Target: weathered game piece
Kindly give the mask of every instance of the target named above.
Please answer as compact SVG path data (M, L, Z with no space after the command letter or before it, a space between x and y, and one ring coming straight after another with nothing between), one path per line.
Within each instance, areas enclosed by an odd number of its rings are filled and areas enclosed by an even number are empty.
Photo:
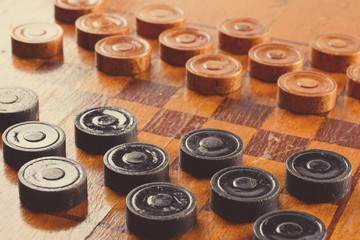
M351 65L347 70L347 84L346 89L348 93L348 96L358 99L360 99L360 64L355 64L357 65Z
M168 183L149 183L140 186L132 190L126 197L126 222L131 233L144 238L157 239L167 239L180 236L189 231L196 224L196 200L194 196L191 192L180 186Z
M255 46L249 50L249 72L252 77L268 82L273 82L275 83L280 76L288 72L294 71L298 71L302 70L303 66L304 57L301 51L289 45L281 44L266 43Z
M286 162L285 183L285 188L290 194L303 201L319 203L330 202L340 199L350 191L351 183L352 166L349 160L337 153L331 151L315 149L310 149L298 152L289 157Z
M55 19L64 23L71 24L75 23L76 19L86 14L100 12L103 10L103 0L56 0L54 1L55 11Z
M293 112L304 114L316 114L325 113L334 108L336 101L337 82L330 77L322 73L307 71L301 71L299 72L292 72L282 75L278 80L278 86L277 101L279 106Z
M187 87L192 90L199 93L206 94L211 94L220 95L227 94L231 92L235 91L240 88L241 84L242 74L242 66L240 62L233 58L225 55L199 55L192 58L187 61L186 66L186 79Z
M266 24L256 19L250 18L231 18L225 20L218 26L219 38L219 44L220 48L226 51L237 54L247 54L250 48L257 45L270 42L270 27Z
M32 58L47 59L62 53L63 41L63 29L59 25L52 23L44 23L36 22L34 23L28 23L20 25L14 28L11 35L12 52L16 55L20 57L27 58Z
M332 72L345 72L347 68L351 65L360 63L360 41L354 37L342 34L324 34L312 38L310 45L310 61L314 66L327 71Z
M126 194L134 188L146 183L153 182L167 182L169 178L169 157L165 150L157 146L150 144L133 142L135 143L127 143L116 146L108 151L107 152L104 157L104 177L105 185L115 191Z
M112 75L134 75L138 73L142 72L146 70L150 67L151 57L151 47L149 43L145 40L141 38L134 36L114 36L108 37L98 41L95 47L96 55L95 53L96 61L96 65L99 70L105 73Z
M2 136L3 146L3 153L4 161L15 169L19 169L23 165L29 161L38 158L48 156L66 156L66 140L64 131L59 127L46 123L34 121L29 121L16 124L6 129Z
M28 121L33 121L38 120L39 116L39 99L36 93L29 89L25 88L15 87L9 88L0 88L0 132L2 132L7 128L17 123Z
M146 37L152 38L156 38L164 31L172 28L181 27L185 27L185 16L184 12L181 8L174 6L170 5L158 4L151 4L153 5L148 5L140 9L136 14L136 22L137 32L142 35Z
M278 206L279 193L280 189L280 185L277 179L270 173L264 170L258 168L241 166L236 166L223 169L214 174L211 180L211 195L210 197L211 207L214 212L220 216L228 220L238 222L250 222L254 221L259 217L266 213L276 210Z
M160 47L160 56L162 60L170 64L178 66L185 66L186 62L191 58L197 55L204 54L212 54L213 42L212 38L210 34L204 31L198 29L190 28L174 28L165 31L161 33L159 37Z
M310 214L304 212L287 210L285 211L277 211L266 214L257 219L255 223L254 223L252 240L288 240L292 239L325 240L326 238L326 233L327 233L325 224L318 218Z
M115 14L105 13L91 13L83 16L77 19L75 23L76 29L77 43L81 46L89 50L93 51L95 46L96 42L103 38L110 36L117 35L129 35L129 28L127 20L123 17L119 15Z
M78 147L87 152L97 154L103 154L111 148L117 145L129 142L136 142L137 134L137 126L136 117L130 112L123 108L108 106L103 107L98 107L85 110L76 117L75 124L75 142Z
M29 209L42 212L54 212L67 210L76 206L87 198L87 175L84 167L79 163L73 160L64 157L48 156L49 157L37 158L27 163L21 167L18 173L19 191L20 201Z
M209 178L218 171L224 168L232 166L241 165L243 156L243 143L240 137L230 132L221 129L206 128L200 129L189 132L181 137L180 142L180 151L179 155L180 165L183 170L197 177Z

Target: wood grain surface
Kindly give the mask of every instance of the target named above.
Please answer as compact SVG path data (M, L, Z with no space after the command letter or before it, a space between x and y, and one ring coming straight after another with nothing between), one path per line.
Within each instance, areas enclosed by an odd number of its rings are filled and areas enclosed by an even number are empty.
M197 224L193 229L179 239L251 239L253 223L239 224L228 222L211 211L209 202L210 184L208 179L198 179L180 170L178 157L180 137L188 131L199 128L212 127L224 129L239 135L244 141L244 165L259 167L271 172L279 179L281 186L279 209L290 209L304 211L315 215L324 222L328 230L328 239L360 239L360 186L359 180L360 146L360 102L347 96L345 89L346 77L345 73L329 73L310 67L308 46L311 36L323 33L343 33L360 38L359 10L360 0L224 0L220 1L208 0L183 1L179 0L105 0L105 11L119 13L129 20L131 34L136 34L134 13L143 5L153 3L173 4L182 8L187 16L187 25L207 31L214 37L214 52L227 54L241 61L244 70L241 90L225 96L203 96L189 90L184 86L185 68L168 65L159 59L159 41L148 39L152 47L151 69L132 77L110 76L97 71L93 53L76 45L74 26L59 23L65 31L63 54L49 60L23 59L12 54L10 40L11 29L21 23L38 21L55 22L53 1L47 0L0 0L0 86L18 86L30 88L38 94L40 99L40 120L58 125L66 132L67 157L78 161L85 166L88 174L88 199L76 207L67 211L49 214L34 212L23 207L19 200L17 172L0 160L0 239L138 239L128 231L125 222L125 196L117 194L104 186L102 156L88 154L75 147L74 139L74 120L77 114L90 107L109 105L122 107L134 113L138 120L138 141L150 143L163 147L171 158L170 182L186 187L197 197ZM305 58L305 69L318 71L332 76L338 84L336 108L326 115L297 115L276 106L276 84L262 82L249 76L247 70L247 56L228 54L218 48L216 25L228 17L250 17L260 19L272 27L271 42L286 43L303 50ZM309 148L317 148L335 151L347 157L353 165L353 182L350 194L338 201L326 204L306 204L289 195L284 188L285 161L292 153Z

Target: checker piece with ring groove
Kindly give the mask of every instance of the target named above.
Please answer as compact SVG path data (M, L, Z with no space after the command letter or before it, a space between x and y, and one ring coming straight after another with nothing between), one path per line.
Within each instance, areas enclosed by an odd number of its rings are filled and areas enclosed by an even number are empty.
M212 38L210 34L204 31L198 29L192 28L172 28L161 33L159 37L160 47L160 56L162 60L170 64L177 66L185 66L186 62L191 58L197 55L204 54L212 54L213 42Z
M13 125L21 122L30 121L34 121L38 120L39 116L39 99L36 93L29 89L17 87L12 88L0 88L0 131L3 132L7 128Z
M85 169L82 165L75 161L64 157L49 156L32 160L21 167L18 173L20 201L29 209L42 212L53 212L67 210L79 204L87 198L87 175Z
M162 4L151 4L153 5L148 5L142 8L136 12L136 24L137 32L142 35L146 37L153 38L157 38L164 31L172 28L181 27L185 27L185 16L184 12L181 8L174 6Z
M263 214L273 211L277 209L280 189L280 185L275 176L264 170L255 167L236 166L227 168L221 170L214 175L211 180L211 195L210 197L211 207L215 213L228 220L236 222L250 222L254 221Z
M276 83L279 77L287 72L298 71L303 69L304 56L301 51L294 47L287 45L283 44L265 43L252 47L249 51L249 72L252 77L268 82L272 82Z
M71 24L75 23L76 20L80 17L86 14L92 13L99 12L103 10L104 1L102 0L56 0L54 1L55 13L55 19L64 23Z
M310 61L312 65L321 69L331 72L345 72L350 65L356 64L360 63L360 40L356 39L355 37L343 34L323 34L312 38L310 44Z
M3 146L3 151L4 161L15 169L18 169L27 162L36 158L47 156L66 156L66 143L64 131L59 127L46 123L33 121L16 124L10 127L2 134Z
M298 239L325 240L327 231L324 223L318 218L310 214L304 212L296 211L291 211L287 210L285 211L277 211L266 214L257 219L255 223L254 223L252 240L283 240Z
M218 27L219 37L219 44L220 48L226 51L237 54L247 54L248 52L253 46L261 44L270 42L270 27L266 24L256 19L248 18L232 18L224 20Z
M75 122L75 142L78 147L87 152L97 154L103 154L113 147L117 145L129 142L135 142L137 137L137 125L136 118L132 113L125 109L117 107L112 107L109 106L105 107L99 107L88 109L77 115Z
M85 15L77 19L75 23L76 29L77 44L89 50L93 51L97 42L103 38L115 35L129 35L129 28L127 20L123 17L119 15L115 14L103 13L94 13Z
M105 185L115 191L126 194L134 188L140 185L151 182L167 182L169 178L169 155L161 148L151 144L133 142L135 143L127 143L116 146L108 151L104 156L104 177Z
M180 138L180 152L179 156L181 169L197 177L209 178L218 171L223 168L242 164L243 147L243 143L240 137L230 132L220 129L207 128L191 131Z
M215 55L207 55L203 54L194 57L188 60L186 64L186 83L188 88L196 92L204 94L216 94L221 95L230 93L239 89L241 85L242 75L242 66L240 62L233 58L228 56L219 54Z
M300 71L298 72L290 72L283 75L278 79L278 84L277 101L279 106L293 112L304 114L319 114L328 112L335 107L336 100L337 82L330 77L321 73L309 71Z
M64 32L61 26L51 23L34 22L32 23L28 23L17 26L13 29L11 36L12 52L16 55L20 57L27 58L32 58L47 59L62 53L63 45L63 36Z
M331 151L315 149L310 149L295 153L288 158L286 162L285 185L286 190L292 195L301 200L308 202L320 203L333 202L345 196L350 191L351 185L352 166L349 160L337 153Z
M140 186L132 190L126 197L126 223L131 232L138 236L153 239L167 239L179 236L189 231L196 224L196 200L193 194L184 188L170 183L149 183Z
M142 72L150 68L151 58L151 47L149 43L145 40L139 37L133 36L113 36L104 38L96 43L95 47L95 51L96 65L99 70L107 74L114 75L134 75L138 73Z
M348 93L348 96L358 99L360 99L360 62L359 64L355 64L350 66L347 70L347 82L346 89Z

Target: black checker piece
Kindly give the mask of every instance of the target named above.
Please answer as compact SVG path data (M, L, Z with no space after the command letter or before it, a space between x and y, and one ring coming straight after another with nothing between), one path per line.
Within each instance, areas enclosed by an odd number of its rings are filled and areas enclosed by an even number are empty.
M136 117L130 112L122 108L108 106L106 107L99 107L86 110L78 115L75 121L75 142L78 147L87 152L95 154L103 154L111 148L117 145L129 142L136 142L137 134L137 124Z
M84 167L79 163L73 160L62 157L50 156L32 160L21 167L18 173L20 200L24 206L32 210L42 212L53 212L67 210L74 207L87 198L87 175Z
M349 160L340 154L331 151L316 149L311 149L298 152L289 157L286 162L285 185L286 190L292 195L301 200L308 202L322 203L335 201L345 196L350 191L351 185L352 166Z
M218 171L227 167L241 165L243 157L243 143L240 137L230 132L221 129L205 128L192 131L184 135L180 140L180 152L179 156L181 168L192 175L204 178L209 178Z
M126 222L128 227L132 233L140 237L154 239L166 239L180 236L189 231L195 225L196 219L196 200L193 194L184 188L170 183L148 183L140 186L134 189L127 195L126 202Z
M144 143L126 143L114 147L107 152L104 156L104 175L105 185L115 191L126 194L127 193L134 188L140 185L151 182L167 182L169 178L169 157L165 150L155 145Z

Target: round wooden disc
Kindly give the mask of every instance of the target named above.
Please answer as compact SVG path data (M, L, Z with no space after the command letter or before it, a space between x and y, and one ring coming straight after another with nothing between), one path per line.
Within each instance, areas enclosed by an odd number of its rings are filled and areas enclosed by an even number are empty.
M264 81L271 82L276 82L279 77L287 72L296 71L302 70L303 66L304 57L301 51L291 46L283 44L278 44L268 43L255 46L249 50L249 72L251 76Z
M220 170L213 175L210 182L211 189L210 192L210 204L213 211L221 217L234 222L250 222L254 221L259 217L269 212L275 211L278 207L279 194L280 190L280 184L276 177L269 172L259 168L244 166L232 166Z
M97 107L88 109L78 114L74 122L75 134L75 142L76 146L87 152L95 154L104 154L111 148L120 144L131 142L136 142L137 134L137 123L135 115L125 109L112 106L105 106L101 107Z
M266 24L256 19L248 18L231 18L224 21L218 26L219 36L219 45L223 50L234 53L239 54L247 54L250 48L256 45L269 42L270 40L270 27Z
M325 35L320 35L313 38L310 43L310 61L314 66L327 71L334 72L345 72L348 67L353 64L360 63L360 41L354 37L342 34L323 34Z
M113 36L102 39L96 43L95 47L97 68L101 71L108 74L115 75L132 75L146 70L150 67L151 53L151 47L149 43L145 40L135 36Z
M31 90L26 88L18 87L10 87L6 88L0 88L0 132L2 132L9 127L18 123L28 121L35 121L39 119L39 98L37 94Z
M76 206L87 198L87 174L85 169L79 162L63 157L49 156L47 157L37 158L29 162L22 166L18 173L19 191L19 197L21 202L29 209L42 212L54 212L67 210Z
M15 169L18 169L27 162L35 158L47 156L66 156L66 137L64 131L57 126L46 123L35 121L28 121L13 125L6 129L2 136L3 146L3 157L4 161Z
M123 17L115 14L101 13L91 13L83 16L77 19L75 23L76 28L77 42L80 46L90 50L94 50L96 42L105 37L116 35L129 35L129 28L127 20Z
M13 29L11 37L12 43L12 51L15 55L26 58L50 58L62 52L63 33L63 29L59 25L51 23L43 23L37 22L35 23L29 23L23 24L18 26Z
M231 57L225 55L221 55L199 55L194 57L187 61L186 66L186 73L187 87L192 90L200 93L207 94L227 94L236 90L241 86L241 79L242 65L235 59Z
M152 144L133 142L118 145L107 151L103 158L104 176L104 181L105 185L115 191L126 194L134 188L146 183L155 182L167 182L169 179L169 156L165 150ZM120 184L118 183L126 183L127 184Z
M166 62L173 65L181 66L185 66L187 60L197 55L204 54L212 54L213 41L210 34L204 31L198 29L190 28L174 28L164 31L159 37L160 45L160 49L161 59Z
M352 163L344 156L335 152L321 149L307 149L293 154L286 160L285 181L284 186L288 193L300 200L309 203L329 203L340 199L350 192L352 173Z
M282 75L278 81L278 92L277 99L279 106L293 112L305 114L316 114L328 112L335 106L336 98L337 83L330 77L324 74L319 73L317 72L306 71L302 72L293 72Z
M93 13L102 11L103 7L103 0L56 0L54 1L55 11L55 19L62 22L70 24L75 23L76 19L83 15L90 13Z
M171 28L180 27L185 27L185 16L184 12L181 8L171 5L155 4L153 5L149 5L142 8L136 13L136 17L137 31L140 34L150 38L156 38L164 31Z
M348 96L355 98L360 99L360 64L355 64L357 65L351 65L347 70L347 84L346 88L348 93Z
M254 223L252 240L267 240L274 239L281 240L298 239L325 240L326 238L327 232L325 224L318 218L315 216L304 212L289 210L282 210L280 211L275 211L265 214L257 219L255 223Z
M191 229L196 223L196 198L190 191L180 186L174 184L161 182L154 182L141 185L130 192L126 197L126 224L131 233L137 236L148 239L168 239L178 237L191 230Z
M203 128L191 131L182 136L180 140L180 145L179 160L181 169L194 176L205 178L210 178L218 171L226 167L242 165L244 144L241 138L235 134L226 130L211 128Z

